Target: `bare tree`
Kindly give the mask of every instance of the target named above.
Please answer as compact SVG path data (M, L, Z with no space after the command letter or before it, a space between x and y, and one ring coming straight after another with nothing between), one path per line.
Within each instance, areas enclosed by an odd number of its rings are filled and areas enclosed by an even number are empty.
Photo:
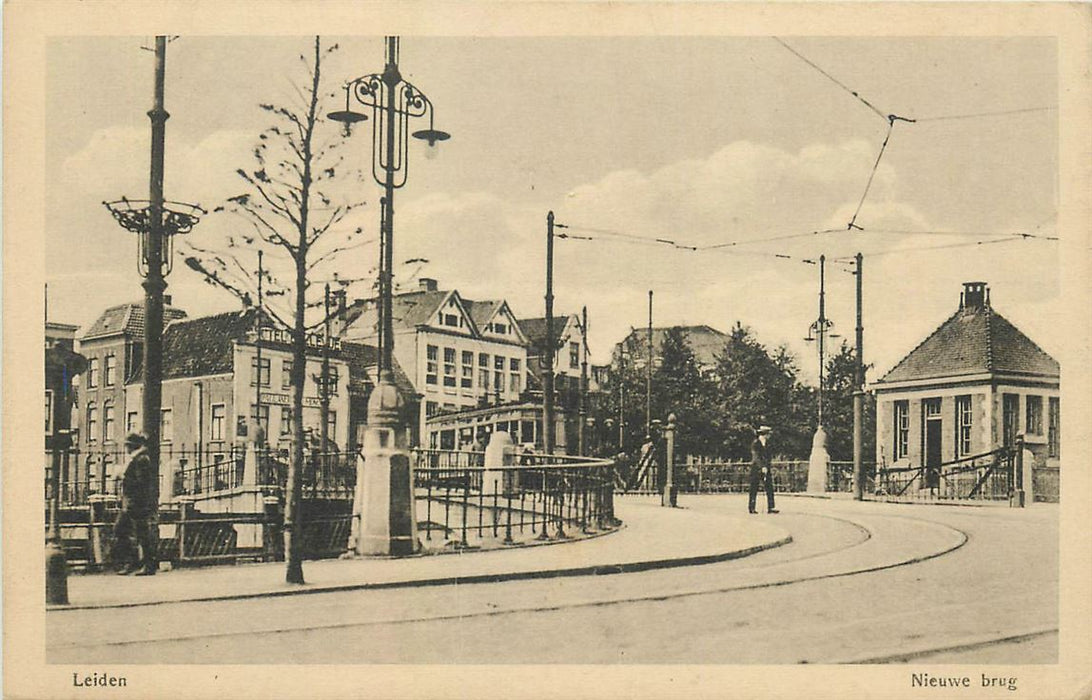
M205 277L206 281L238 296L246 306L253 304L258 284L257 265L253 263L260 249L268 267L262 273L263 292L282 301L261 305L274 322L291 331L293 361L290 376L292 391L292 448L286 483L284 529L287 583L303 584L300 511L304 454L303 396L306 379L307 334L325 322L321 315L323 282L333 282L342 286L374 279L374 269L357 278L334 276L327 280L320 279L323 270L331 271L337 254L369 244L360 227L353 227L346 218L364 202L334 195L330 192L354 190L363 179L359 169L344 166L341 150L348 136L326 122L324 102L334 97L334 92L323 93L321 70L323 61L338 48L336 44L324 48L316 35L311 56L299 55L306 68L306 81L294 86L296 100L287 106L267 104L259 105L274 122L260 134L253 150L253 165L236 171L246 185L246 191L230 198L216 210L235 214L248 225L246 232L226 236L226 246L191 246L187 264Z

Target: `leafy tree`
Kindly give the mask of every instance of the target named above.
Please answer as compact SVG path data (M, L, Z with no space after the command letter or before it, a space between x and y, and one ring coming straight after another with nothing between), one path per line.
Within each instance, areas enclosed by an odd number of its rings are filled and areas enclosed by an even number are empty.
M854 350L848 343L843 342L838 353L832 355L826 362L824 424L828 439L828 453L833 461L851 461L853 457L853 396L856 389L856 358ZM863 409L862 431L864 462L870 462L874 459L875 443L875 403L873 397L866 394Z
M723 350L717 357L718 406L717 429L721 454L730 459L748 461L756 427L765 424L775 428L770 444L774 453L789 458L802 458L808 454L816 419L812 414L812 392L797 381L797 370L794 357L784 346L777 348L772 355L752 334L751 330L737 322Z
M711 382L702 375L700 367L681 327L671 327L665 333L659 355L660 362L653 372L653 415L666 423L668 416L673 412L677 418L676 448L678 453L676 459L688 454L697 455L708 455L716 450L716 441L714 433L715 417Z
M284 537L286 557L286 581L303 584L300 511L301 477L304 461L303 393L306 380L306 334L323 323L319 310L322 305L321 269L342 252L369 243L359 239L363 229L346 227L346 217L364 203L333 194L337 183L350 185L363 181L359 169L345 167L340 150L347 134L324 124L325 102L336 95L323 91L321 70L323 62L337 48L336 44L324 48L316 35L310 57L299 55L306 68L306 79L296 86L297 103L286 106L267 104L259 105L274 122L260 134L253 150L253 165L236 170L246 189L216 210L235 213L251 227L249 233L227 236L226 250L191 246L193 254L186 262L210 283L232 291L248 306L253 300L257 252L261 249L269 266L262 275L267 291L291 300L288 310L270 304L264 310L291 333L293 358L290 380L292 388L292 451L287 476ZM277 280L279 268L291 282L282 283ZM342 285L365 280L338 279Z

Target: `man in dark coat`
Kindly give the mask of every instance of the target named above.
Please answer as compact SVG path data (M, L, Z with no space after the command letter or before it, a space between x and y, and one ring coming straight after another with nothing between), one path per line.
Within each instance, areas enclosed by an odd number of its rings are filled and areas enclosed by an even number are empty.
M767 504L767 512L775 514L779 512L774 506L773 478L767 446L768 439L772 429L767 426L761 426L757 431L757 436L751 446L752 458L750 470L749 496L748 509L751 514L757 513L756 508L757 493L760 481L764 482Z
M156 554L158 535L152 512L154 502L151 479L151 465L146 447L146 440L143 435L132 433L125 438L128 459L121 483L121 511L115 524L114 562L119 574L154 575L157 567ZM134 535L139 544L141 555L139 559L133 545Z

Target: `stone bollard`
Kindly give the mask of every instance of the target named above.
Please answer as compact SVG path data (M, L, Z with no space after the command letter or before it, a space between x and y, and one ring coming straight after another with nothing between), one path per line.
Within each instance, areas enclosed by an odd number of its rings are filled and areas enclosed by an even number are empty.
M359 518L358 533L355 544L356 555L402 556L413 554L418 550L413 473L406 432L402 426L400 417L404 403L388 370L384 370L369 399L368 408L368 422L363 445L364 460L358 472L358 498L354 515Z

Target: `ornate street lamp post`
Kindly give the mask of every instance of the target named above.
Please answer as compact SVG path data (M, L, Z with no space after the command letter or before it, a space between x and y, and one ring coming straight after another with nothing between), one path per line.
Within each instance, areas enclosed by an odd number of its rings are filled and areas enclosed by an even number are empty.
M826 433L823 425L824 415L824 386L826 338L839 338L838 334L833 333L833 324L825 315L825 256L819 257L820 276L819 311L818 319L810 325L808 335L804 340L817 343L819 365L818 422L809 459L808 483L807 490L814 493L822 493L826 491L827 469L829 462Z
M368 422L364 448L366 467L358 479L359 522L355 549L358 554L408 554L414 551L416 540L414 525L412 482L405 431L400 424L403 405L393 381L392 282L393 250L394 190L405 185L408 171L409 121L428 116L429 128L412 132L413 137L424 140L431 146L451 136L433 127L433 104L419 89L403 80L398 67L399 37L387 36L386 41L386 64L383 72L355 78L346 85L346 109L328 114L330 119L342 122L347 130L355 123L367 120L369 115L350 109L352 101L371 110L372 126L372 175L384 189L381 212L379 283L379 377L368 403Z
M172 269L173 236L190 232L204 212L198 205L164 201L163 191L165 134L165 122L170 117L164 106L165 60L167 37L158 35L155 40L155 68L154 107L148 114L152 126L149 200L130 200L125 198L104 204L122 227L138 234L138 271L145 279L143 369L142 419L152 473L153 495L153 513L158 513L160 438L160 422L162 375L162 343L164 292L167 286L165 279Z

